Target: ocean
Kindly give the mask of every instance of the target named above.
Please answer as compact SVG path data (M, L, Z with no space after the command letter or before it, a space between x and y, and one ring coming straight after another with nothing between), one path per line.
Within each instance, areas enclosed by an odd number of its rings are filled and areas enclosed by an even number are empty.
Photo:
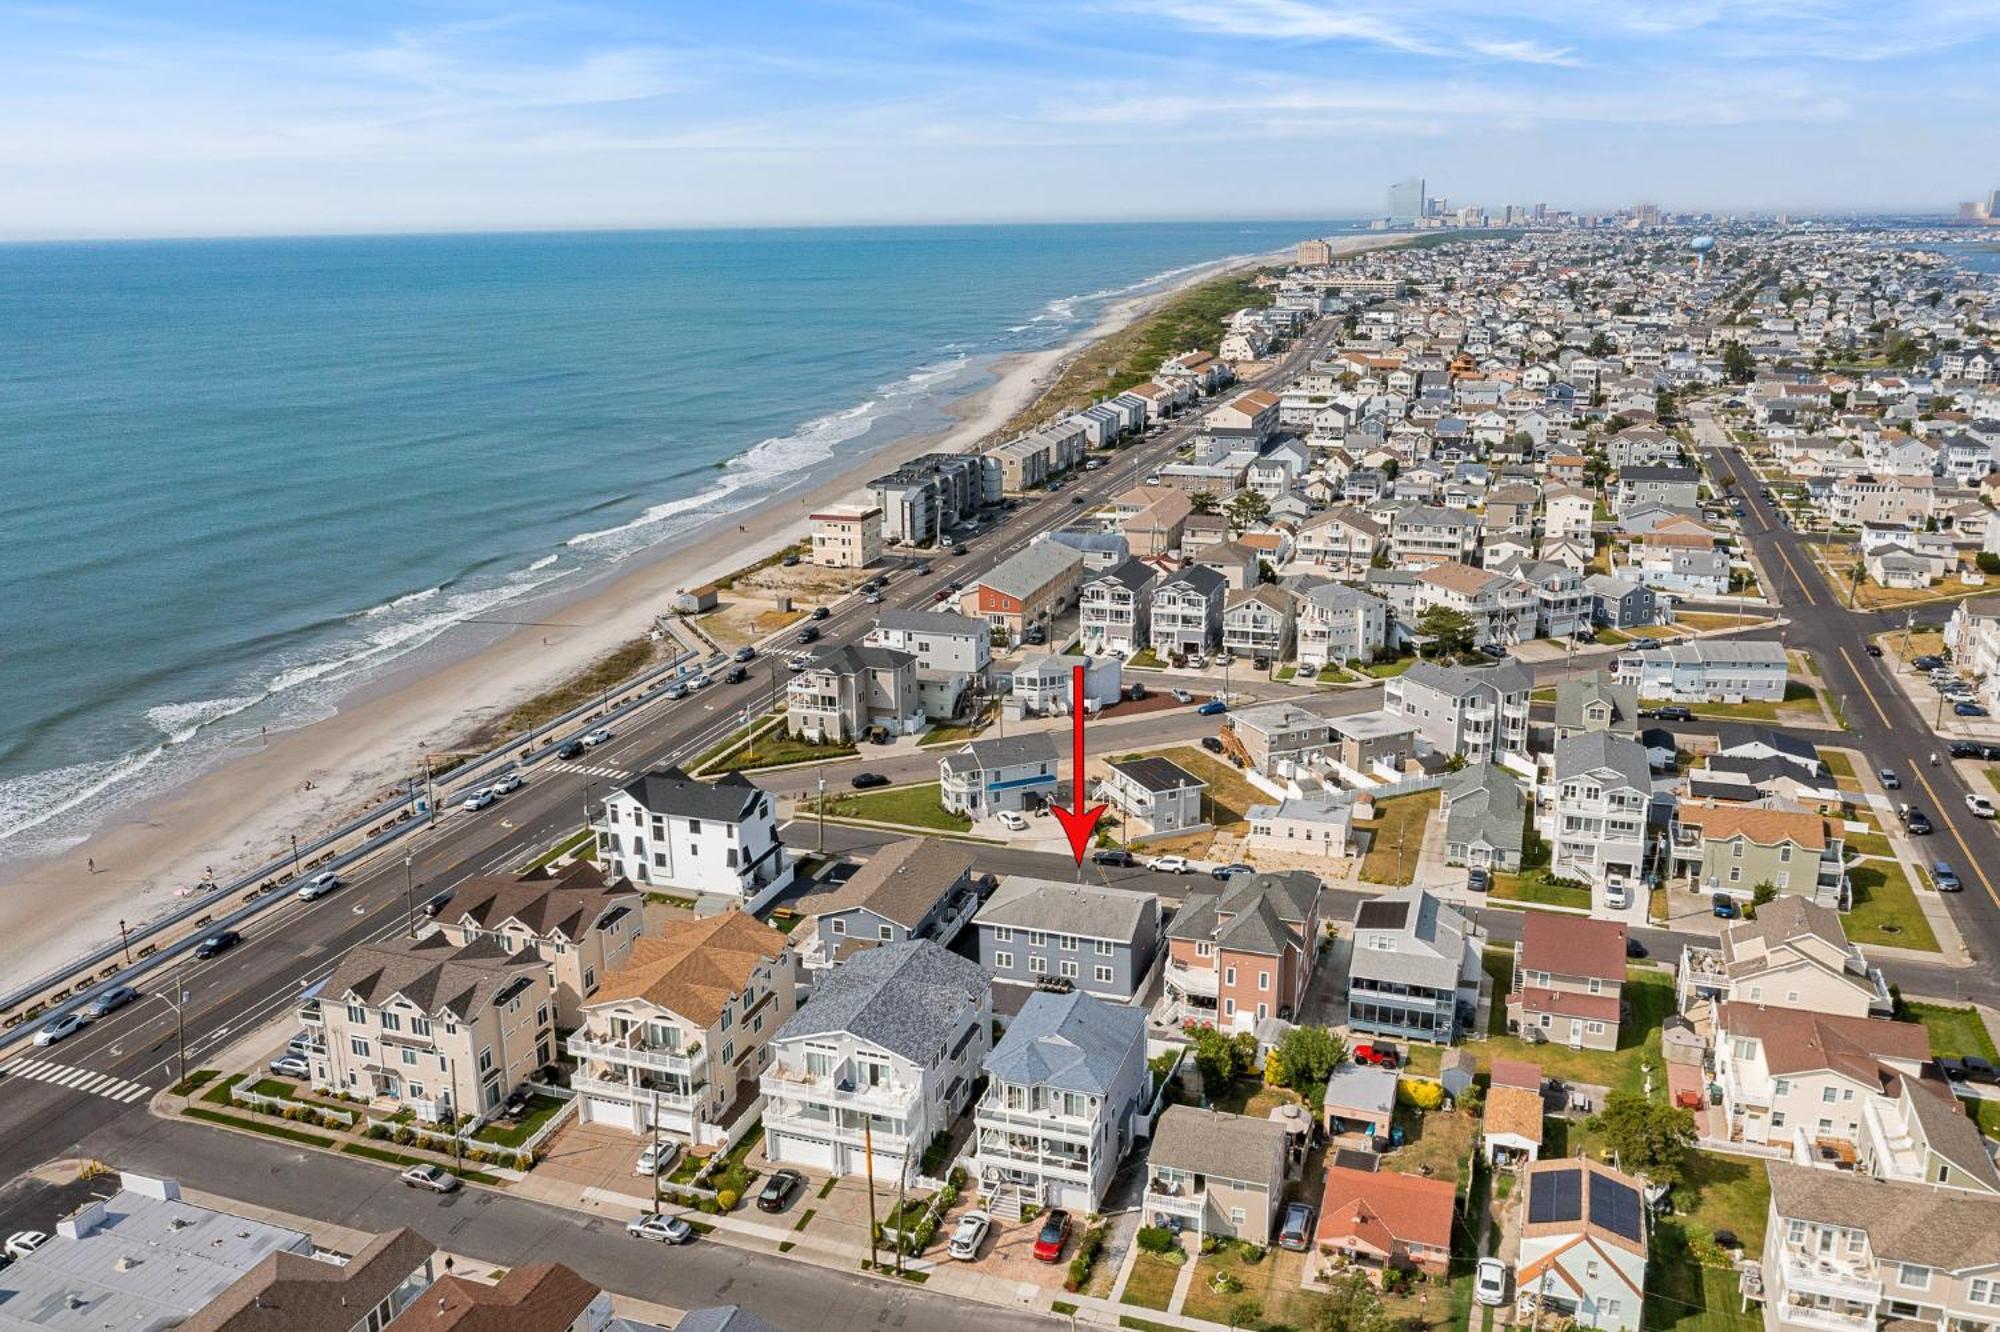
M1306 236L1353 229L1341 222L811 229L0 245L0 811L0 857L48 853L78 842L110 812L182 781L247 736L321 719L358 686L505 619L510 605L584 580L713 516L747 507L893 440L949 426L944 407L985 384L998 357L1060 344L1091 325L1109 302L1161 286L1204 262L1280 249Z

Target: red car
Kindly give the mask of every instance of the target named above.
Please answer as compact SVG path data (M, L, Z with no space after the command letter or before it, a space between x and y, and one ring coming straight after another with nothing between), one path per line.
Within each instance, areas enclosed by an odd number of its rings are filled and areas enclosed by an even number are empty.
M1036 1260L1053 1264L1059 1262L1068 1238L1071 1224L1068 1212L1062 1209L1052 1209L1045 1215L1033 1249L1033 1255Z
M1352 1055L1355 1062L1392 1070L1399 1068L1400 1060L1397 1051L1392 1047L1364 1043L1353 1048Z

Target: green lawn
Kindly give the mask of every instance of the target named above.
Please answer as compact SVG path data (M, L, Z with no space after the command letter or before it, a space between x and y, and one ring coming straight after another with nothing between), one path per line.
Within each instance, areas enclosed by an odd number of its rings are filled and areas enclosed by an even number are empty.
M1220 1092L1206 1091L1211 1107L1220 1111L1263 1119L1279 1105L1302 1103L1297 1093L1283 1087L1267 1088L1258 1079L1238 1079Z
M1854 942L1938 952L1938 945L1930 926L1917 905L1912 887L1900 866L1892 861L1870 861L1855 863L1848 871L1853 893L1853 907L1845 921L1848 938Z
M1853 779L1856 775L1851 759L1845 751L1830 749L1823 749L1819 751L1822 759L1831 773L1837 778Z
M1191 745L1171 749L1162 755L1208 784L1209 820L1218 830L1245 823L1247 809L1252 805L1273 803L1272 798L1251 785L1238 769L1201 749Z
M1488 896L1504 904L1512 902L1587 909L1591 906L1591 890L1587 887L1565 886L1549 882L1547 868L1538 868L1517 874L1495 873Z
M1441 803L1441 791L1433 790L1377 802L1374 806L1377 818L1367 823L1356 823L1355 828L1372 830L1373 836L1360 870L1360 877L1371 883L1405 885L1411 883L1420 853L1427 820Z
M1362 668L1364 674L1377 679L1385 679L1402 674L1416 664L1418 658L1414 656L1407 656L1386 662L1378 662L1366 665Z
M1893 848L1885 836L1875 833L1846 834L1844 841L1845 848L1857 856L1880 857L1886 859L1893 858Z
M1985 1137L2000 1139L2000 1101L1975 1097L1966 1097L1961 1100L1961 1104Z
M1713 1257L1707 1248L1717 1230L1732 1230L1753 1258L1761 1253L1770 1194L1768 1176L1761 1161L1696 1150L1690 1156L1689 1182L1676 1192L1675 1205L1687 1214L1680 1219L1691 1248L1704 1261Z
M1129 660L1127 664L1135 668L1163 668L1164 664L1152 648L1144 648L1135 653Z
M1405 1145L1382 1160L1384 1168L1399 1173L1424 1175L1427 1167L1429 1176L1459 1184L1479 1129L1479 1122L1468 1112L1421 1111L1400 1106L1394 1111L1394 1123L1404 1129Z
M1763 1318L1753 1305L1751 1312L1742 1312L1736 1273L1727 1269L1700 1266L1692 1260L1686 1238L1677 1224L1664 1220L1654 1229L1642 1316L1642 1332L1763 1332Z
M1121 1299L1124 1304L1161 1311L1166 1311L1183 1265L1170 1262L1166 1258L1140 1250L1136 1257Z
M853 744L843 743L815 744L786 734L781 723L723 757L708 760L707 772L719 773L752 770L792 764L851 757L858 752Z
M1927 1029L1933 1054L1940 1057L1981 1056L1992 1062L2000 1063L2000 1052L1976 1009L1912 1002L1907 1005L1912 1017Z
M536 1093L531 1099L527 1112L517 1123L496 1122L485 1125L474 1135L478 1140L512 1148L520 1147L566 1104L562 1099Z
M1579 1081L1638 1091L1643 1086L1642 1062L1650 1062L1654 1070L1656 1088L1664 1084L1663 1063L1659 1038L1662 1022L1673 1010L1674 985L1671 973L1652 967L1628 967L1623 997L1631 1006L1632 1017L1621 1024L1616 1051L1570 1050L1565 1044L1530 1044L1515 1037L1496 1035L1474 1046L1482 1069L1489 1068L1493 1059L1519 1060L1540 1065L1544 1073L1570 1081ZM1496 979L1495 1006L1499 1008L1504 991Z
M1511 948L1488 947L1482 951L1482 968L1491 980L1493 998L1489 1015L1488 1036L1506 1036L1507 1020L1505 997L1511 991L1514 954Z
M1255 1301L1262 1313L1249 1325L1310 1326L1323 1297L1301 1285L1309 1255L1271 1248L1255 1263L1245 1262L1238 1247L1232 1245L1200 1258L1181 1314L1229 1326L1234 1311L1246 1301ZM1240 1290L1217 1292L1210 1283L1220 1273L1241 1286Z
M1996 792L2000 792L2000 766L1987 766L1983 770L1987 780L1994 787Z
M867 820L953 832L968 831L973 823L968 817L947 812L942 806L939 783L932 782L918 785L885 788L864 792L849 792L828 796L827 813L831 816Z
M1717 703L1694 703L1687 705L1696 717L1759 721L1777 721L1785 714L1797 710L1811 710L1817 701L1817 692L1810 686L1797 681L1788 682L1783 702L1749 701L1735 704ZM1647 707L1657 706L1657 702L1642 701Z
M982 709L979 717L963 725L947 725L935 727L924 736L921 742L922 746L961 745L974 739L989 729L998 713L998 704Z

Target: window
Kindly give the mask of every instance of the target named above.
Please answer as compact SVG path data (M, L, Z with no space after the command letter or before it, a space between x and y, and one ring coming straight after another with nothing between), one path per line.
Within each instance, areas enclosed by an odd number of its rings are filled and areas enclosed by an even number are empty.
M478 1059L478 1067L481 1072L491 1071L493 1067L493 1053L490 1046L482 1049Z
M723 1064L726 1066L734 1062L733 1042L725 1042L723 1047L721 1056Z
M371 1048L369 1042L357 1037L350 1037L350 1048L354 1056L365 1059L371 1056Z
M1600 1021L1592 1021L1587 1023L1586 1028L1588 1034L1595 1035L1600 1035L1604 1034L1606 1028L1604 1023Z
M1078 963L1070 959L1062 959L1059 964L1059 975L1070 978L1075 978L1078 974Z
M1062 951L1076 951L1078 947L1078 938L1073 935L1060 935L1059 940L1059 945Z
M894 931L891 925L884 924L878 927L878 936L881 941L888 942L893 941L894 937Z
M1773 1083L1773 1093L1775 1097L1783 1097L1788 1095L1790 1091L1790 1080L1785 1078L1776 1078Z
M407 1066L414 1066L417 1062L417 1053L415 1049L406 1046L400 1048L399 1052L401 1063Z
M1039 954L1029 956L1029 971L1034 974L1045 974L1047 970L1047 959Z
M994 932L995 942L1011 942L1013 938L1013 928L1005 926L996 926Z
M1831 1104L1836 1102L1838 1098L1838 1089L1829 1086L1822 1089L1822 1099L1823 1103Z
M1115 948L1110 940L1097 940L1095 944L1095 951L1098 956L1112 956Z
M431 1024L428 1019L419 1017L412 1017L410 1023L411 1034L416 1037L429 1037L431 1033Z
M1772 1114L1771 1119L1771 1127L1774 1129L1780 1129L1784 1127L1786 1116L1784 1111L1777 1111Z
M1232 1207L1229 1212L1232 1225L1240 1227L1245 1223L1245 1212L1243 1208L1237 1207Z
M1225 969L1225 983L1232 986L1236 985L1236 969L1233 965Z
M347 1019L351 1024L363 1026L367 1025L367 1018L368 1010L361 1005L350 1003L346 1006Z
M995 966L997 970L1010 970L1014 964L1014 957L1012 953L1007 951L1001 951L995 953Z
M1907 1263L1902 1263L1900 1267L1899 1283L1905 1287L1916 1290L1927 1290L1932 1270L1925 1266Z
M1788 1243L1795 1245L1803 1244L1805 1239L1805 1221L1797 1219L1789 1221L1788 1232Z
M1270 988L1270 974L1267 970L1258 972L1258 980L1257 987L1259 991L1268 991Z
M697 835L702 831L700 819L689 819L687 831L691 835Z
M846 923L844 919L840 918L834 918L829 922L830 932L836 936L844 936L846 933Z
M398 1014L385 1010L380 1016L380 1026L386 1032L396 1032L402 1030L402 1021Z
M1039 931L1029 931L1029 940L1030 946L1043 946L1046 942L1046 936L1045 932Z

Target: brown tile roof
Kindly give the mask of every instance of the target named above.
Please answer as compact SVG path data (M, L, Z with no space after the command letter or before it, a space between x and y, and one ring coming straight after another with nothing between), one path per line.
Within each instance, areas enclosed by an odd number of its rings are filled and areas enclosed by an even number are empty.
M1398 1245L1417 1244L1446 1250L1450 1248L1455 1196L1454 1186L1446 1181L1386 1171L1369 1172L1335 1164L1328 1166L1316 1238L1319 1244L1340 1248L1350 1237L1379 1252L1390 1252Z
M1622 923L1542 912L1530 912L1524 924L1517 965L1529 971L1543 971L1558 975L1581 976L1622 983L1625 978L1627 931Z
M341 1267L291 1252L271 1252L210 1303L177 1325L182 1332L348 1332L365 1313L392 1293L437 1250L432 1242L406 1227L375 1236Z
M742 992L755 968L781 955L788 945L788 937L744 912L731 911L701 920L677 923L658 936L642 936L635 940L625 965L607 975L588 1007L635 998L654 1003L705 1029L715 1022L731 998Z
M388 1325L384 1332L548 1332L569 1327L599 1294L602 1289L560 1263L544 1262L513 1268L496 1285L480 1285L451 1274L439 1279Z
M1682 824L1701 828L1705 839L1728 840L1740 835L1759 845L1774 846L1789 840L1804 848L1821 851L1828 845L1825 820L1819 815L1805 812L1758 808L1736 805L1691 805L1683 803L1676 815Z
M1718 1016L1718 1032L1732 1038L1750 1038L1762 1041L1765 1064L1774 1077L1829 1070L1890 1093L1902 1074L1881 1062L1890 1058L1920 1065L1930 1058L1928 1032L1922 1025L1881 1019L1849 1017L1735 1002L1722 1004Z
M966 844L940 840L913 838L891 842L874 853L845 883L832 892L811 897L803 904L811 914L820 915L863 907L910 930L916 927L955 883L971 872L975 855Z
M1535 1144L1542 1143L1543 1127L1543 1100L1539 1090L1530 1090L1515 1086L1497 1085L1490 1089L1485 1103L1484 1128L1487 1134L1505 1133L1521 1137Z

